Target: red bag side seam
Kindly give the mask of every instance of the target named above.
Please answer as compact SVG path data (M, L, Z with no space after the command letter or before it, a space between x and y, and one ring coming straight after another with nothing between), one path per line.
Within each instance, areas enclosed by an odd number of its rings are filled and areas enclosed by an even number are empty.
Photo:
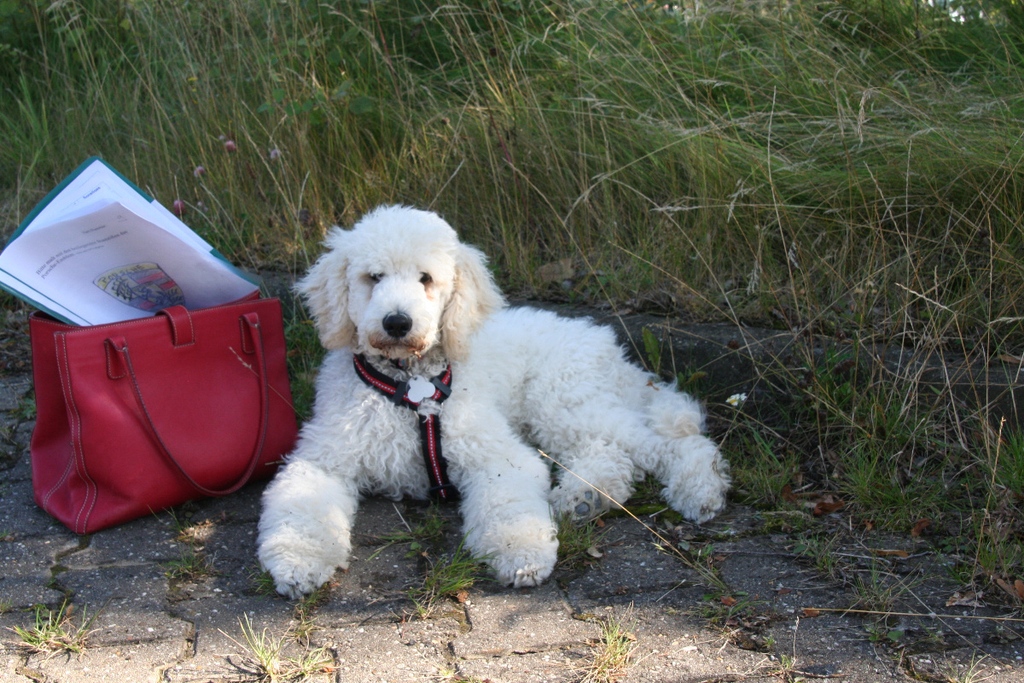
M48 508L49 500L56 491L63 486L70 474L75 463L74 459L69 459L63 473L59 479L43 497L43 506ZM57 356L58 375L62 386L62 390L66 395L67 391L64 388L64 373L59 371L61 366L60 361L60 354L57 350L55 344L55 356ZM63 333L57 333L55 336L58 345L64 342Z
M85 455L82 448L81 421L75 401L66 349L66 335L62 334L59 338L61 352L58 356L59 365L61 370L62 384L67 402L72 434L72 450L74 454L77 474L86 485L86 496L76 516L75 532L83 534L98 498L98 488L89 475L85 461Z

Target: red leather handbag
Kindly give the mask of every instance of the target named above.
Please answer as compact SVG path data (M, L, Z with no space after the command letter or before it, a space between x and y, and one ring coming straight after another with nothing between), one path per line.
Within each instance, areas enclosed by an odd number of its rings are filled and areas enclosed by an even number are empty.
M30 446L34 493L37 504L76 533L87 534L203 496L223 496L238 490L251 479L271 476L280 460L294 445L297 429L286 366L286 352L280 303L277 299L254 299L193 311L175 305L150 318L86 327L70 326L36 312L30 318L37 419Z

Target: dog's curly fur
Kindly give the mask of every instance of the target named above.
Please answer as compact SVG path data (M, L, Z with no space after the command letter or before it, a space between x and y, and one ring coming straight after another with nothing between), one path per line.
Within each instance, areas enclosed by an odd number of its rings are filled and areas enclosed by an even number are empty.
M454 377L451 397L441 405L426 399L418 410L443 415L443 447L451 480L459 489L468 549L487 561L500 581L520 587L541 584L556 564L556 515L566 513L584 519L606 510L611 501L626 501L637 478L651 472L662 481L668 503L690 520L705 522L723 507L728 486L727 466L714 444L702 435L703 413L698 403L627 362L610 329L530 308L507 308L478 250L459 241L453 229L436 214L393 205L370 212L350 230L333 229L326 240L326 251L297 286L313 316L321 342L329 350L318 376L314 416L303 428L297 446L264 494L257 555L282 594L294 598L312 592L350 562L350 534L361 494L426 498L429 484L421 453L417 416L365 385L353 371L353 353L361 353L380 371L399 380L437 375L450 361ZM559 483L552 489L549 465L536 446L560 462ZM383 323L393 313L407 317L408 332Z

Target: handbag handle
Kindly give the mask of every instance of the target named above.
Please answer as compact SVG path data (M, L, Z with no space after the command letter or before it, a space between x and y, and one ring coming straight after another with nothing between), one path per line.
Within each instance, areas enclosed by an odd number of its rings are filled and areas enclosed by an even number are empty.
M265 442L269 418L269 389L262 334L258 314L253 311L240 316L239 320L242 330L244 351L255 353L256 357L260 390L260 421L259 436L246 468L242 475L232 484L222 489L213 489L203 486L187 473L168 448L158 431L148 410L132 363L127 341L123 336L112 337L105 340L105 346L119 356L127 373L134 396L144 418L144 423L159 446L160 452L171 465L197 490L207 496L225 496L237 491L250 479L260 459ZM246 344L246 334L251 342L252 352Z

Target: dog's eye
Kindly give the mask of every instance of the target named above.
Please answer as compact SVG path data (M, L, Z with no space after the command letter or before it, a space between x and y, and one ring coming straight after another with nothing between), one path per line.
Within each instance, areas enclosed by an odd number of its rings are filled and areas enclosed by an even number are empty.
M378 273L370 273L365 276L368 281L372 283L378 283L382 278L384 274Z
M433 282L431 275L427 273L421 273L420 283L424 285L428 285Z

